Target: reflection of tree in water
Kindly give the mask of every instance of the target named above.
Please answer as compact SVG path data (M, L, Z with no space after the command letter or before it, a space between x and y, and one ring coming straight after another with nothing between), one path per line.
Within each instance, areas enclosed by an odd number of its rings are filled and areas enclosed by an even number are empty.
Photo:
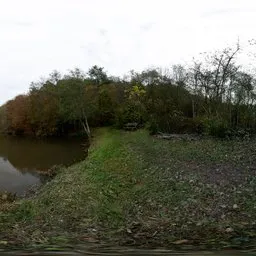
M45 140L31 139L16 137L0 137L0 156L4 157L9 160L13 166L19 170L24 173L36 170L42 171L46 171L52 166L61 164L65 165L69 165L73 163L81 160L86 157L84 148L86 144L82 144L80 139L61 139Z
M0 191L7 191L13 193L21 194L32 185L37 184L41 184L42 181L39 175L35 173L32 174L32 173L26 170L21 171L15 168L9 161L6 157L0 157Z
M1 166L1 161L5 163L7 168L8 165L8 169L11 169L16 171L14 172L22 173L23 175L27 173L30 174L31 174L36 177L38 177L41 175L38 175L38 170L35 169L21 168L18 167L13 165L9 160L7 157L1 157L0 155L0 164ZM3 169L3 166L0 167L2 167L1 170Z
M25 190L32 185L45 182L49 178L41 174L56 165L63 165L67 166L84 159L87 155L88 144L83 144L81 138L72 139L68 138L64 139L43 140L18 137L10 137L6 136L4 137L0 137L0 190L6 190L10 192L15 192L19 193Z

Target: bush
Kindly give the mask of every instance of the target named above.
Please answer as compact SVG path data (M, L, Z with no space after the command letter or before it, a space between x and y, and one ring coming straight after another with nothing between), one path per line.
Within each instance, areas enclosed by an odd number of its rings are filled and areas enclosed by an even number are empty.
M238 128L234 129L226 122L220 119L215 118L209 119L211 118L187 118L181 115L178 115L176 111L176 114L169 116L151 116L151 117L147 125L147 129L149 130L151 134L156 134L157 132L172 133L194 133L208 135L219 138L225 138L232 139L237 138L248 139L253 132L249 129Z
M156 134L157 132L172 133L196 133L201 134L203 129L203 125L201 120L199 119L195 119L184 117L182 113L177 111L173 111L172 115L158 116L151 116L148 124L147 127L151 133L152 134Z
M116 119L115 126L118 128L123 128L125 124L130 123L135 123L135 122L141 125L145 123L146 119L146 117L141 104L126 104L123 108L119 109L119 110L116 114Z
M154 135L157 134L158 130L159 131L157 123L155 119L151 119L146 125L146 129L149 130L150 134L150 135Z
M225 121L218 119L205 119L203 122L203 129L202 129L204 134L210 135L216 137L223 138L227 137L230 131L230 129L226 123L225 122Z

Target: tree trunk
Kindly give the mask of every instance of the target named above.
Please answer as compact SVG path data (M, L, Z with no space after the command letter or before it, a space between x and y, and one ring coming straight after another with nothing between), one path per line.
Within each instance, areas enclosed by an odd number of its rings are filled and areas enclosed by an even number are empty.
M192 100L192 112L193 120L195 117L195 106L193 98Z
M90 140L91 136L91 134L87 119L88 118L85 118L85 122L83 121L81 121L82 127L83 125L84 130Z
M88 122L87 118L85 118L86 127L88 132L88 137L91 137L91 133Z

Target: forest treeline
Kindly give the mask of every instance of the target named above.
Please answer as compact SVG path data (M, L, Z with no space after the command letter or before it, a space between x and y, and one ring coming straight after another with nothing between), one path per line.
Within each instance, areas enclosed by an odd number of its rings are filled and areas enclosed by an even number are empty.
M79 69L74 69L63 75L54 70L46 79L32 83L28 94L20 95L4 104L0 109L0 124L2 132L10 134L23 134L39 136L59 136L67 134L83 132L90 136L90 127L113 125L122 129L126 123L135 122L146 127L153 133L159 132L176 133L204 133L220 137L233 136L241 136L256 133L256 108L255 104L256 96L256 80L253 74L244 71L242 67L235 62L240 51L239 44L234 48L229 48L205 55L200 61L194 61L189 68L176 64L169 69L152 68L139 72L132 71L126 76L122 78L108 75L102 67L94 66L86 73Z

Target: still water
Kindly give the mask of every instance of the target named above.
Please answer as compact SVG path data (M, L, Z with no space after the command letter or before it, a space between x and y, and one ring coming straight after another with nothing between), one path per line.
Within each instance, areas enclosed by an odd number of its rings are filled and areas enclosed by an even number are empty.
M66 166L85 158L86 152L84 144L87 142L80 138L36 139L18 137L0 136L0 191L7 191L21 195L32 186L42 183L42 176L38 175L38 171L42 172L47 170L53 166L62 164Z

